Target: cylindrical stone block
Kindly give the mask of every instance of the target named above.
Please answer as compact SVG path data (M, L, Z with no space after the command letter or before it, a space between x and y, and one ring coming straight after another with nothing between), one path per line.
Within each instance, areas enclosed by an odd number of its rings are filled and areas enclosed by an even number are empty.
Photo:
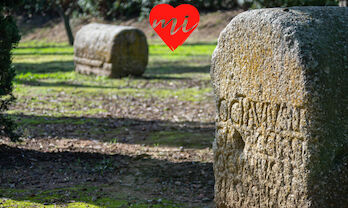
M253 10L245 12L235 17L221 33L212 58L211 75L216 101L217 112L216 125L216 136L214 144L215 200L218 208L285 207L317 208L328 207L348 207L348 124L347 115L348 93L347 89L348 79L348 8L336 7L293 7Z
M106 76L113 78L117 78L127 76L129 75L140 76L144 73L148 60L148 47L145 34L140 30L133 27L108 25L92 23L83 27L77 32L74 44L74 51L75 71L85 74L90 74Z

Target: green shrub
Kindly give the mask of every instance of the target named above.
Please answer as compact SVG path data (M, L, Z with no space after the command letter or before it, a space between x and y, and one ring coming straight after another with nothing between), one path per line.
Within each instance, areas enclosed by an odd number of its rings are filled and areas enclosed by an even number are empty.
M11 16L4 14L6 9L7 9L4 4L0 4L0 136L6 136L13 140L17 140L19 136L15 133L16 125L8 116L4 115L4 111L8 110L9 106L15 99L12 93L13 88L12 81L15 75L15 71L13 66L11 64L11 51L20 38L19 32L16 26L15 22Z
M175 6L182 4L190 4L196 7L200 12L205 11L227 10L239 7L246 9L250 7L254 8L275 7L306 6L315 6L338 5L338 0L55 0L55 2L64 2L66 3L77 2L78 7L73 9L74 11L74 16L92 16L109 20L113 20L121 18L138 17L147 17L153 7L158 4L166 3ZM30 16L34 14L43 15L48 15L54 17L59 16L52 6L53 1L41 0L25 0L25 3L20 6L18 13L19 14Z
M116 19L122 17L126 18L139 16L144 17L148 16L149 12L155 5L165 3L169 4L173 6L177 6L181 4L191 4L195 6L198 10L203 11L212 11L222 9L230 9L237 6L236 0L78 0L78 4L80 9L79 13L83 15L90 15L107 19Z
M153 7L159 4L167 3L175 7L181 4L190 4L196 7L200 12L205 11L227 10L239 7L246 9L252 6L253 8L276 7L303 6L314 6L337 5L339 0L78 0L80 9L77 13L84 15L90 15L110 20L121 18L126 18L139 16L142 18L147 17Z

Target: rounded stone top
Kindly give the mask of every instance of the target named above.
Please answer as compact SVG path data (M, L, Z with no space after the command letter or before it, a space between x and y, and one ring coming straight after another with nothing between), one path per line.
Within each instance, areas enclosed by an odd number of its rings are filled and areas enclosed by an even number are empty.
M77 33L74 44L75 54L80 57L87 58L102 60L108 62L112 59L112 51L117 41L122 41L127 40L127 42L131 42L135 41L136 37L140 37L146 45L146 37L144 33L140 30L134 27L126 26L120 26L105 24L96 23L92 23L82 27ZM88 53L89 50L92 53Z
M237 93L248 94L258 100L267 100L277 102L290 101L298 106L308 103L308 93L316 94L325 88L324 78L328 73L332 75L333 71L328 69L339 68L347 68L347 55L348 8L344 7L292 7L288 8L275 8L251 10L242 13L233 18L219 36L218 45L213 54L211 72L214 87L216 94L229 92L230 96ZM223 81L226 74L233 77L230 85ZM235 84L240 87L231 88ZM322 80L319 88L318 81Z

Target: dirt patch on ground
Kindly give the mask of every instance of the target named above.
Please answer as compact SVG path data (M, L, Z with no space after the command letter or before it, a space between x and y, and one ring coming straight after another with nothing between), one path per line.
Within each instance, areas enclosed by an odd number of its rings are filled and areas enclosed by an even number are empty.
M212 164L212 153L209 148L200 150L177 148L169 148L149 147L140 145L118 144L103 143L98 141L59 139L31 139L15 144L3 139L0 144L0 165L1 169L0 180L0 188L11 188L37 191L42 190L85 185L98 187L102 187L96 197L121 192L130 194L137 199L158 198L171 200L177 203L183 203L191 207L213 207L213 190L214 182ZM73 200L75 196L71 196L68 200Z

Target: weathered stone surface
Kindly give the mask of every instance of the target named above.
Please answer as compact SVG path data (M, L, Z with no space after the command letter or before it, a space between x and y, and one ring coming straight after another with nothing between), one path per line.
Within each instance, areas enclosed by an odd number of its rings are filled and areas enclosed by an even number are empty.
M77 32L74 44L74 52L75 56L74 58L76 70L81 73L108 76L114 78L122 77L130 75L140 76L144 73L148 60L148 47L146 37L143 32L133 27L119 26L92 23L83 27Z
M214 144L215 200L218 207L348 207L348 136L347 106L348 60L347 56L348 44L348 9L340 7L295 7L284 9L278 8L247 11L235 17L221 33L212 60L211 74L217 106L216 135Z

